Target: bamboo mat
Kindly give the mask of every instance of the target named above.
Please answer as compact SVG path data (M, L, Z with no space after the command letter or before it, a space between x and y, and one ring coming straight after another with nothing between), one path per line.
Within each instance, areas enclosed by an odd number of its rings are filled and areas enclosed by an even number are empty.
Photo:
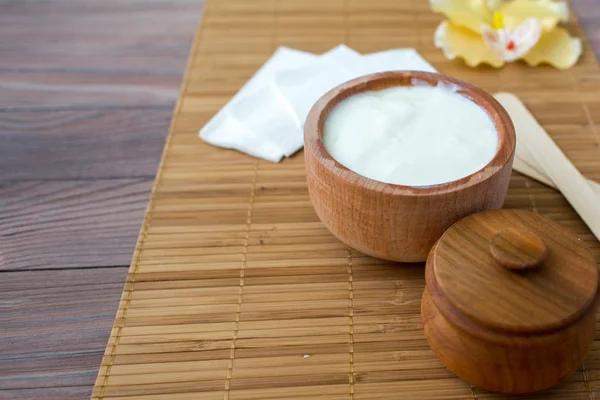
M493 92L501 90L517 93L580 170L590 178L600 181L600 78L599 68L588 45L579 66L563 73L547 67L532 69L517 64L500 70L489 68L468 69L462 63L447 61L433 45L431 36L441 17L430 12L426 0L209 0L193 48L160 169L93 394L92 399L206 399L500 399L506 396L489 393L458 380L440 364L429 349L420 325L419 310L424 281L422 265L399 265L367 257L344 246L328 233L315 215L307 193L302 153L275 165L236 152L214 148L199 140L197 132L280 45L320 53L344 42L362 53L398 47L415 47L442 72L462 78ZM580 235L600 261L600 246L560 194L514 172L506 207L531 209L557 220ZM600 399L600 342L596 342L583 367L559 386L533 398L574 399ZM572 33L583 35L576 23L570 24Z

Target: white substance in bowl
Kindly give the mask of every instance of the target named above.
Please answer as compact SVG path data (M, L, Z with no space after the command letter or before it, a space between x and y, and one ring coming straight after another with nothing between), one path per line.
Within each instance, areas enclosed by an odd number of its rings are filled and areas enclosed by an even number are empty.
M326 119L324 129L324 143L327 150L337 161L358 174L382 182L410 186L429 186L453 181L467 176L481 169L494 157L498 144L498 134L491 118L483 108L449 88L421 85L409 87L395 87L378 91L365 92L350 96L335 106Z

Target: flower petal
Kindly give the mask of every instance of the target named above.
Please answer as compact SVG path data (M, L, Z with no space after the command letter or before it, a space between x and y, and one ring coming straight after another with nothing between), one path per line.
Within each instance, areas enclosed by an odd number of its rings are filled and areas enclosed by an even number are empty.
M524 57L539 41L542 34L542 27L538 20L534 18L528 18L511 33L511 36L516 44L511 61Z
M502 34L500 34L504 31L499 31L492 28L486 25L482 26L482 38L487 48L493 53L495 58L504 59L505 45L505 41Z
M512 31L529 18L535 18L539 20L544 30L548 31L554 28L560 22L567 22L569 18L569 8L566 2L562 1L544 0L513 0L502 3L496 10L501 13L503 17L505 28Z
M473 32L461 26L454 24L449 21L443 21L438 27L435 33L435 43L436 47L441 48L447 58L452 59L458 57L463 59L467 65L474 67L482 63L488 64L496 67L500 67L504 64L503 60L497 58L492 51L486 45L481 35Z
M434 11L445 15L452 23L469 29L475 32L479 33L483 24L491 24L492 14L487 6L486 0L430 0L430 5Z
M542 63L547 63L559 69L567 69L572 67L578 60L582 52L582 44L580 39L572 37L564 28L556 28L548 32L543 33L538 43L529 52L523 59L531 66L536 66Z

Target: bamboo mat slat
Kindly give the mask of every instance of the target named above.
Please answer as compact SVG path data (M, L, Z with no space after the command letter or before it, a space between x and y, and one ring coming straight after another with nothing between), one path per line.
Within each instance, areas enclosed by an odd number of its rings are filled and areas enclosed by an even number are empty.
M367 257L341 244L321 225L308 199L302 153L275 165L232 151L211 147L198 139L197 132L280 45L321 53L343 42L363 53L398 47L414 47L442 72L465 79L491 92L506 91L517 93L584 175L600 182L600 75L596 59L586 42L582 60L575 68L561 73L547 66L531 69L518 63L500 70L484 67L472 69L448 60L433 45L433 32L440 20L423 0L209 0L191 51L187 71L154 188L92 398L112 400L137 399L159 400L216 399L502 399L506 396L486 392L458 380L439 363L426 344L419 317L420 297L424 286L423 265L399 265ZM551 217L579 234L600 261L600 246L563 197L555 191L514 172L505 207L530 209ZM562 384L530 399L593 399L600 396L600 341L596 341L584 365ZM583 38L583 33L574 18L568 29Z

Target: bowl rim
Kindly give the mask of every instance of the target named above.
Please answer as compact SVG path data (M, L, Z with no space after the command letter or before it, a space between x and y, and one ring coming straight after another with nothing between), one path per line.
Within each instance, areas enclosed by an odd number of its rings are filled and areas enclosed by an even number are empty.
M370 189L402 195L421 195L451 193L482 182L490 178L512 160L516 145L516 137L513 123L505 109L491 94L469 83L453 77L437 73L418 71L389 71L362 76L338 85L323 95L312 107L307 117L304 128L304 137L305 151L312 152L313 158L325 169L351 184ZM431 86L440 84L450 86L459 94L483 108L491 118L498 134L498 143L495 154L487 164L471 174L453 181L424 186L412 186L388 183L375 180L356 173L340 163L327 151L323 142L324 130L324 123L329 113L335 106L348 97L361 92L385 89L398 86L413 86L425 84Z

